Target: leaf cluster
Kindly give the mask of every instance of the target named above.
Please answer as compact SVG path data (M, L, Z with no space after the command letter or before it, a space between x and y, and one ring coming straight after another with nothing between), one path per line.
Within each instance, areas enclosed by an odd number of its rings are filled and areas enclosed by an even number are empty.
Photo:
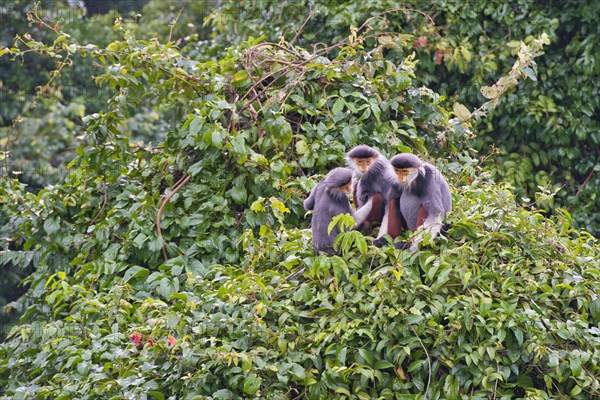
M383 57L393 38L388 35L371 48L367 24L352 30L346 39L313 51L288 43L272 43L253 37L214 62L185 57L172 42L137 39L120 20L115 28L123 37L105 47L80 43L66 35L50 44L30 43L34 50L63 60L71 54L90 56L103 67L95 82L110 87L114 94L105 108L84 118L85 129L68 173L61 181L33 193L13 179L2 175L0 189L5 227L0 232L16 246L5 250L12 261L32 263L36 271L27 278L28 294L11 306L26 310L0 349L0 398L7 398L347 398L551 398L588 398L600 394L600 322L598 244L591 235L573 229L571 215L564 210L553 219L518 205L508 186L495 185L464 146L470 120L452 121L440 95L416 84L414 55L407 51L398 64ZM448 155L441 167L451 183L455 207L448 236L433 242L424 239L422 250L412 256L388 246L381 250L369 245L371 239L353 231L340 235L340 256L314 256L301 201L327 169L340 164L347 149L358 142L378 147L388 156L403 151ZM134 139L125 124L142 110L158 112L156 145Z

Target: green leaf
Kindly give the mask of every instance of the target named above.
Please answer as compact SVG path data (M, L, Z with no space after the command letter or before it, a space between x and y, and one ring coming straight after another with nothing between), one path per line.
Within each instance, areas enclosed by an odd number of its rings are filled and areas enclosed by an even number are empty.
M333 106L331 111L334 115L343 111L344 105L346 104L345 100L341 97L338 97L335 102Z
M572 372L575 377L579 376L582 372L583 368L582 367L582 363L581 359L575 356L574 356L570 358L569 362L570 368Z
M47 218L43 225L45 231L48 235L52 235L57 232L60 228L60 224L58 218Z
M575 396L579 395L582 391L583 390L581 386L577 385L575 385L572 390L571 389L570 395L574 397Z
M216 399L232 399L236 397L230 390L226 389L220 389L212 394L212 397Z
M159 286L157 289L158 293L162 295L165 298L169 298L171 295L179 290L179 282L177 279L165 277L161 279Z
M254 395L260 388L262 382L262 378L259 377L255 374L249 374L244 380L243 389L244 393L251 395Z
M233 75L232 84L235 87L240 88L244 88L250 85L252 82L247 72L248 71L243 70L238 72Z
M193 137L197 136L201 129L204 123L204 117L202 117L197 115L195 116L194 116L190 124L189 125L189 134Z
M219 129L215 130L211 133L211 139L212 145L216 147L217 149L221 149L223 146L223 142L226 136L225 132Z
M600 321L600 299L597 299L590 302L590 312L592 316L592 317L596 322L597 325Z
M248 154L248 148L246 147L246 143L245 138L241 135L236 135L231 139L232 151L238 154L243 155Z
M309 147L305 140L298 140L296 143L296 152L301 155L305 154L309 152Z
M299 381L303 381L306 377L305 368L298 364L297 363L293 363L289 371L293 375L295 379Z
M448 374L445 379L443 388L446 398L450 400L459 398L459 381L458 377L452 374Z
M244 186L236 186L231 189L230 193L231 197L236 204L241 205L246 203L248 197L246 189Z
M158 391L148 391L148 393L147 394L158 400L164 400L165 398L164 394Z
M537 81L537 78L533 69L529 67L526 67L522 69L522 71L527 77L533 81Z
M394 368L394 365L388 361L386 360L377 360L372 368L379 370L391 368Z
M277 115L276 117L268 119L265 124L265 127L267 131L276 141L282 145L286 145L290 143L292 138L292 128L289 122L285 119L283 115Z
M471 116L471 112L463 105L457 102L455 102L453 106L453 111L456 116L462 121L467 121Z
M149 270L145 268L140 266L135 265L131 267L124 273L123 280L126 282L134 278L141 278L143 279L149 276Z
M375 358L373 354L369 351L363 348L361 348L357 350L359 354L362 358L367 364L368 365L374 365L375 361Z

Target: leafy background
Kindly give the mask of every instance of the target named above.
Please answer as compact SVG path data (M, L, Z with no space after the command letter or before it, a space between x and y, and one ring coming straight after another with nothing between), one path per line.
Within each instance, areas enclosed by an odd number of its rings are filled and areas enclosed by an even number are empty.
M312 3L308 2L147 2L143 8L93 15L91 1L76 9L59 2L26 17L31 2L3 2L1 42L2 122L2 288L6 305L0 351L0 398L298 398L592 398L599 394L600 302L598 298L597 189L598 130L595 55L597 5L569 4L432 2L400 9L386 1ZM343 235L341 256L314 256L302 200L328 169L342 164L346 150L359 142L375 146L388 156L410 150L437 164L451 182L454 205L448 237L424 245L416 255L369 246L370 238L353 231Z

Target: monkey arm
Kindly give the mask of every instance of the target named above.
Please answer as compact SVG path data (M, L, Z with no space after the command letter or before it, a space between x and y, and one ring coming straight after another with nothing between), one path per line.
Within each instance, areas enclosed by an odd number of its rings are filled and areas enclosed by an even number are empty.
M389 215L389 203L388 201L388 205L385 206L385 210L384 214L379 231L378 235L376 239L378 239L388 233Z
M409 250L412 254L418 250L418 244L422 241L425 234L431 234L431 239L435 239L439 234L443 226L442 219L443 221L443 213L436 214L429 214L421 226L417 229L416 233L411 240Z
M353 216L355 220L359 226L365 221L371 212L371 211L373 207L373 202L372 198L368 200L366 204L365 204L353 213Z
M319 185L317 184L318 185L314 187L309 196L304 202L304 209L308 211L313 209L315 205L315 202L317 189Z
M388 200L396 199L400 198L404 189L402 185L397 181L394 181L390 186L387 197L390 199Z
M363 191L358 198L358 203L356 204L366 204L366 202L372 198L375 193L373 192L367 191Z

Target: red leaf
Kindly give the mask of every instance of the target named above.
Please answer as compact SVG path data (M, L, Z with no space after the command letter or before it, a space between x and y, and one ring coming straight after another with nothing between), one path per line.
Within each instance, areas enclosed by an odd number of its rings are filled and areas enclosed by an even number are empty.
M168 337L168 341L167 344L169 347L173 346L177 343L177 339L171 335L169 333Z
M148 345L152 347L154 346L154 344L152 340L153 339L148 339Z
M426 47L427 45L428 40L427 36L421 36L416 40L415 40L413 44L413 48Z
M139 346L140 343L142 338L142 334L138 332L135 332L130 335L130 337L131 341L137 346Z
M441 52L442 51L437 50L435 53L435 56L436 64L441 65L443 61L443 56Z

